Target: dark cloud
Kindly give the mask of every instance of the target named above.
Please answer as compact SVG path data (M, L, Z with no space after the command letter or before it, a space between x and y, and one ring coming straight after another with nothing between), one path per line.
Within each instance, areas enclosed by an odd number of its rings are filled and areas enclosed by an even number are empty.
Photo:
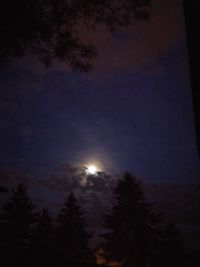
M65 196L69 195L69 192L74 191L80 203L87 211L88 218L91 229L93 229L96 234L93 239L93 242L98 239L98 234L102 232L102 215L108 212L112 204L112 190L115 185L117 180L121 176L112 177L104 173L99 173L99 175L91 176L87 176L84 171L84 167L73 167L68 164L59 166L58 170L55 171L54 175L49 178L43 186L49 188L50 192L56 192L63 197L57 201L56 207L59 208ZM154 202L157 210L163 212L165 221L175 221L181 229L186 242L186 245L190 247L199 247L200 245L197 236L200 237L200 227L199 229L200 218L199 214L200 204L199 196L200 190L200 184L182 184L166 182L164 183L149 183L140 178L144 185L144 189L147 201Z
M145 189L146 195L149 201L154 201L158 209L163 212L166 221L174 221L179 227L183 235L186 247L190 249L200 249L200 212L199 214L200 206L200 197L199 199L200 191L200 183L177 184L179 183L165 183L155 184L156 183L145 184Z
M110 72L112 73L116 71L119 72L124 71L129 69L136 70L148 63L157 59L168 51L181 40L185 39L185 35L184 20L182 2L181 0L169 1L164 1L154 0L152 3L152 13L149 21L141 23L136 21L133 26L124 31L124 29L113 34L101 27L89 32L81 29L83 37L84 38L91 41L98 49L98 56L95 61L94 68L96 70L102 71L107 73Z
M149 199L156 201L161 210L165 211L167 217L174 221L178 223L185 224L193 224L200 225L200 215L198 211L200 210L200 201L199 197L200 189L200 184L193 184L195 183L188 184L166 183L160 184L146 184L145 189Z
M51 192L59 193L63 200L70 192L74 192L82 205L87 208L90 217L96 224L102 214L102 213L109 209L112 203L112 190L120 176L111 176L105 173L100 172L95 175L88 175L85 171L85 166L75 166L68 164L63 164L54 169L46 180L40 179L36 182ZM198 216L198 211L200 207L199 193L200 191L200 185L195 183L187 184L182 184L166 182L162 183L149 183L140 179L143 183L147 201L152 201L156 203L157 208L164 212L166 216L166 219L174 221L181 224L198 224L200 221L200 216Z
M117 180L121 176L112 177L106 173L100 172L95 175L90 175L86 174L84 166L76 166L69 164L60 164L50 173L41 173L34 177L28 176L23 173L12 170L1 169L0 174L0 185L8 187L9 191L19 183L23 183L27 186L32 197L37 204L39 209L46 207L50 208L54 215L56 216L66 197L72 192L74 192L80 204L87 212L87 216L90 227L96 234L93 239L93 242L98 239L98 234L102 232L102 214L108 213L112 203L112 190L115 185ZM194 183L188 184L168 183L170 182L160 183L148 183L140 179L144 185L144 189L147 201L151 202L153 201L157 210L163 212L166 221L174 221L181 227L187 244L194 247L200 246L197 236L200 236L200 231L199 227L200 219L199 213L200 205L199 195L200 191L200 185Z
M23 183L24 185L28 187L30 183L30 177L25 174L25 173L21 171L17 171L13 169L14 170L3 168L1 168L0 171L0 185L3 186L8 187L10 189L16 187L19 183Z
M0 94L1 144L0 158L1 162L0 184L10 188L23 181L31 190L31 194L40 207L50 207L56 215L67 195L73 191L87 211L89 220L92 227L101 231L101 216L111 205L111 189L115 184L117 176L110 177L109 173L131 170L145 182L145 189L148 199L156 201L159 208L165 212L167 216L187 228L199 220L196 216L199 205L197 198L199 186L183 186L184 183L196 182L200 173L199 160L196 147L192 108L192 101L188 68L182 0L172 0L168 1L152 0L152 16L149 22L136 22L130 28L111 33L100 27L86 32L82 27L79 28L84 39L96 45L99 55L94 61L93 71L88 74L70 72L68 65L57 63L50 69L46 69L31 56L19 59L1 70L0 77L1 90ZM102 172L94 176L86 175L84 166L92 162L98 163ZM72 164L60 164L54 169L56 162L69 162ZM15 167L24 171L14 171ZM27 176L23 172L32 174ZM170 184L173 180L175 185Z
M39 179L37 180L40 185L45 187L52 191L56 191L63 195L69 194L70 192L74 192L78 198L91 198L93 195L93 193L98 194L103 196L101 201L104 201L106 195L110 194L110 188L113 181L109 175L103 172L98 172L93 175L87 173L87 168L84 166L80 166L68 164L60 164L44 179Z

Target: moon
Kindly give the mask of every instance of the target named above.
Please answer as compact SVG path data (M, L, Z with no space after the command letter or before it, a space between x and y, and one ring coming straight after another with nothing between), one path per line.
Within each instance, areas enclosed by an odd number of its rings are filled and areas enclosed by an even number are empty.
M87 171L88 173L93 175L97 173L97 167L94 165L90 165L87 167Z

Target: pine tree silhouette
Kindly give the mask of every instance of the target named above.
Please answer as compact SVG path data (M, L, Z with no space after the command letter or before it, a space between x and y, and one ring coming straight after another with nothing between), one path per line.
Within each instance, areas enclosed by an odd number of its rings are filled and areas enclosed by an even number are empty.
M106 258L123 262L121 266L127 266L142 267L147 266L147 262L150 262L150 258L156 242L158 231L157 225L161 219L161 215L153 211L153 205L145 203L144 193L140 182L137 181L136 178L129 173L125 173L123 179L118 181L117 185L113 191L113 196L114 200L111 212L111 214L103 216L103 224L106 229L106 232L103 236L105 240L103 247Z
M53 220L50 215L48 209L43 209L38 219L33 240L32 243L32 250L31 248L32 254L32 262L35 264L33 265L39 267L42 266L53 266L53 258L54 252L53 248L54 234L54 229Z
M33 226L36 221L37 215L35 211L35 205L28 196L25 188L21 183L17 188L17 189L12 191L12 194L9 201L4 205L3 210L4 217L5 221L5 228L4 234L6 242L4 249L4 266L28 266L28 257L30 246L30 244L33 232Z
M181 235L180 231L174 223L169 223L162 233L161 238L158 249L158 253L155 258L154 263L153 263L155 267L160 267L158 266L167 267L181 267L185 266L186 260L185 262L186 256L184 242Z
M71 193L65 202L63 207L59 213L57 223L58 223L57 232L57 245L56 243L57 250L57 254L58 260L57 265L62 266L74 267L81 266L88 266L92 258L91 250L89 248L89 244L90 234L86 231L87 225L84 213L81 208L80 208L74 195Z

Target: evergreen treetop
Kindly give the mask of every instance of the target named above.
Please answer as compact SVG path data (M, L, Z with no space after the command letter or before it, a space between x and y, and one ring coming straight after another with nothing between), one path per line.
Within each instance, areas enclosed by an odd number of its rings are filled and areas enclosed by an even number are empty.
M8 202L4 204L3 210L5 218L6 219L10 234L11 233L19 237L24 238L28 238L29 235L31 231L33 225L36 221L38 216L38 214L35 210L36 206L32 201L27 194L27 192L25 186L21 184L19 184L16 189L12 191L12 194Z
M57 224L58 222L57 229L57 248L59 252L59 257L62 263L64 263L70 266L79 266L86 262L90 262L92 258L91 251L89 247L89 241L91 236L87 230L87 225L84 212L79 205L73 193L71 193L64 203L63 207L58 215Z
M106 232L103 236L105 240L104 245L103 243L106 258L125 262L124 266L132 265L141 267L146 265L148 259L149 259L156 242L158 232L159 232L157 225L161 219L161 215L153 211L153 204L146 203L142 185L131 173L125 173L123 179L119 180L116 186L113 190L113 205L110 215L103 215L103 223Z

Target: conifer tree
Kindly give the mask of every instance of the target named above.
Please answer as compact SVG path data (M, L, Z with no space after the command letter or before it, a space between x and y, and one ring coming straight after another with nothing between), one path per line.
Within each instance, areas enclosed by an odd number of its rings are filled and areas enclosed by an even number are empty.
M4 218L6 223L5 227L5 231L4 233L6 241L4 258L5 260L5 266L22 266L27 264L27 257L29 252L31 240L33 232L33 226L36 222L37 214L35 211L35 206L27 194L26 188L21 184L19 184L16 190L13 190L9 201L4 205L3 210Z
M73 267L82 266L87 263L87 266L90 262L91 258L91 252L89 248L89 243L90 235L87 231L87 225L84 213L78 204L76 199L74 195L70 194L66 200L63 207L60 212L58 216L57 238L57 247L58 259L60 263L60 266L66 266Z
M49 213L48 209L43 209L38 219L32 244L32 255L33 261L35 266L39 267L40 266L53 266L53 258L54 250L53 252L54 231L53 220Z
M123 179L119 180L113 191L113 206L110 214L103 216L103 224L106 230L103 236L105 241L103 244L104 254L107 259L121 261L124 266L145 267L150 260L157 237L158 231L157 224L161 221L161 216L153 211L153 205L145 202L144 193L140 182L136 180L136 178L129 173L125 173Z
M169 267L167 266L174 267L183 267L185 263L185 258L186 258L184 242L182 238L181 233L177 226L173 223L169 223L163 231L162 230L161 238L158 249L157 254L154 261L154 266L157 267L161 266L164 267Z

